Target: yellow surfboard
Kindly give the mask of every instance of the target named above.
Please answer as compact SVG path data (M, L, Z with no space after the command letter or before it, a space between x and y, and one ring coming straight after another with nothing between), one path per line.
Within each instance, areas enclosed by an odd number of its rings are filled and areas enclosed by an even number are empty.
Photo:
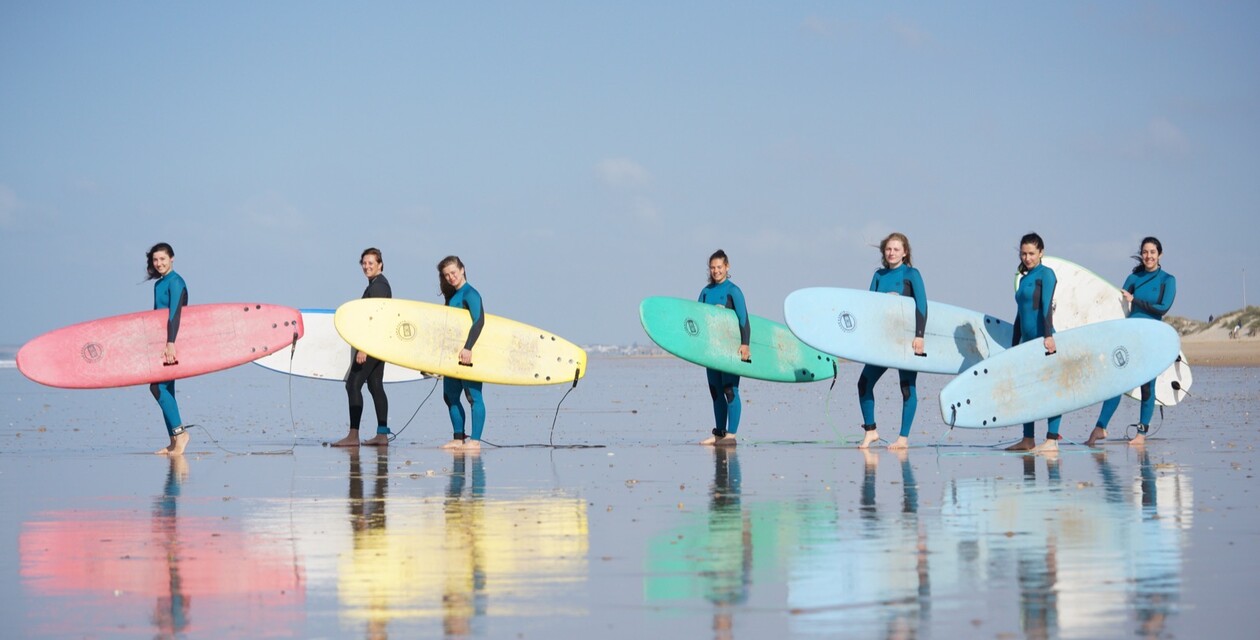
M354 347L378 359L412 369L460 379L510 385L539 385L573 383L585 374L587 355L580 347L551 333L510 319L488 314L480 336L472 350L472 366L460 366L458 357L471 326L471 318L467 310L412 300L368 298L350 301L340 306L334 315L334 324L341 337Z

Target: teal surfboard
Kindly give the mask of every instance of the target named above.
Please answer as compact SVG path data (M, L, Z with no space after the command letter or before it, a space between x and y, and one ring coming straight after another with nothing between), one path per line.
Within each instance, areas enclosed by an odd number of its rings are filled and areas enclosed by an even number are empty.
M808 288L792 292L784 301L784 317L791 331L809 346L847 360L896 369L941 374L957 374L977 362L1001 352L1009 346L1013 335L1013 327L1010 323L982 313L929 300L924 340L925 356L916 356L912 348L916 325L914 299L905 296L844 288Z
M976 364L948 383L939 395L942 417L947 424L958 427L986 428L1016 425L1070 412L1112 398L1153 379L1176 359L1180 348L1179 336L1172 327L1162 322L1148 319L1121 319L1087 325L1055 333L1055 354L1046 355L1042 339L1031 340Z
M802 343L782 324L750 314L750 362L741 361L738 354L740 334L735 311L718 306L670 297L650 297L640 303L640 320L649 337L663 349L680 358L702 366L741 376L777 382L809 382L833 379L836 370L834 358Z

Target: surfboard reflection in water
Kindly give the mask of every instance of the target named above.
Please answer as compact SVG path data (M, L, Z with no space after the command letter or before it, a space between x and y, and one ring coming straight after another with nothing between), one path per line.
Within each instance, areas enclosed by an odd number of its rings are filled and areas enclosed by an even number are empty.
M70 510L42 512L37 519L24 523L19 541L22 583L34 596L47 597L48 609L31 613L40 620L38 631L45 635L78 635L89 629L139 633L150 627L155 637L174 637L186 634L230 635L271 628L300 628L304 616L305 580L301 568L286 541L245 533L229 518L180 515L180 492L191 471L185 456L171 456L162 494L153 499L151 509L127 508L93 511Z
M481 454L453 452L445 492L440 498L389 497L390 468L387 453L378 453L374 463L362 464L357 451L350 451L348 508L352 533L351 547L337 556L336 585L343 626L363 624L368 637L386 637L392 622L406 622L403 632L425 629L451 636L484 635L488 618L503 616L582 616L586 612L572 604L571 591L586 581L589 534L584 500L557 494L501 500L487 494L486 464ZM430 630L423 620L432 619L436 627Z

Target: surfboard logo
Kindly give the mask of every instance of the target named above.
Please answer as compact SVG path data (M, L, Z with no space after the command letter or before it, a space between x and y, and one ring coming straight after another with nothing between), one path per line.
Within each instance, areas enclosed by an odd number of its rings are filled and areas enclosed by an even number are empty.
M700 332L698 324L692 318L686 318L684 321L684 330L690 337L698 337Z
M1123 346L1118 346L1112 353L1112 363L1118 368L1125 368L1130 361L1130 355L1127 349Z
M837 324L844 332L851 332L855 330L856 326L855 318L848 312L846 311L841 313L837 317Z
M416 336L416 330L414 325L409 321L404 320L396 326L396 334L402 341L412 341Z
M100 360L103 355L103 348L99 343L91 342L83 346L81 350L81 355L86 362L91 363L95 363Z

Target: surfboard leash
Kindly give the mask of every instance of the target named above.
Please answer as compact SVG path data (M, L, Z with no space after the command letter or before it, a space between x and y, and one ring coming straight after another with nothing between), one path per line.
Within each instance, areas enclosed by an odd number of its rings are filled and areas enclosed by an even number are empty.
M605 448L604 444L578 444L554 445L554 431L558 418L558 414L561 406L571 391L576 388L581 374L581 369L577 368L571 385L557 404L550 430L548 444L499 445L483 439L483 443L496 448L539 448L560 449L582 449Z
M418 414L419 411L433 394L436 389L436 387L441 378L440 376L434 376L434 383L429 392L418 406L412 415L398 432L389 434L388 442L391 443L407 428Z

